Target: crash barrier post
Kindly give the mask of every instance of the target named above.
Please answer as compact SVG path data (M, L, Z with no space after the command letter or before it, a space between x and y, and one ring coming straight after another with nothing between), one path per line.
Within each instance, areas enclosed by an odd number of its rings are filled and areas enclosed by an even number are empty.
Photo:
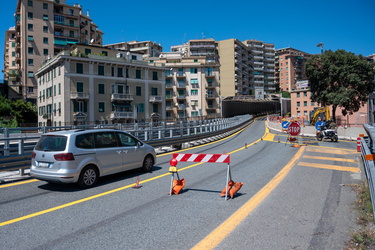
M364 137L364 134L359 134L359 137L357 139L357 152L361 152L361 137Z
M244 183L236 182L238 183L233 182L231 174L230 163L230 155L228 154L178 154L178 153L172 155L173 159L172 160L174 159L179 162L195 162L218 163L227 163L227 173L226 184L224 189L221 193L221 197L222 195L223 197L225 192L225 200L229 199L228 198L228 194L230 194L231 198L233 198L236 192L239 191L243 184Z

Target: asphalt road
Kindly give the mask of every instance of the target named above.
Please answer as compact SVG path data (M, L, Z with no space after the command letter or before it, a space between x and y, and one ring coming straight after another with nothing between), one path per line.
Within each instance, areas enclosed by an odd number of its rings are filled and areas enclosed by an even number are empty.
M313 138L299 138L300 148L286 142L287 136L273 131L268 134L263 120L257 120L243 131L222 140L186 150L179 153L229 153L231 158L230 166L233 180L245 184L233 199L225 200L219 196L226 183L227 164L179 162L179 176L187 181L182 194L169 196L171 176L168 171L171 154L158 155L155 171L146 174L138 171L132 171L102 178L97 187L83 190L74 185L59 185L33 180L0 185L0 242L3 249L192 249L226 249L230 248L245 249L343 249L345 242L355 227L352 205L356 197L350 185L361 181L359 155L356 151L356 142L318 142ZM138 177L141 187L137 189L133 188Z

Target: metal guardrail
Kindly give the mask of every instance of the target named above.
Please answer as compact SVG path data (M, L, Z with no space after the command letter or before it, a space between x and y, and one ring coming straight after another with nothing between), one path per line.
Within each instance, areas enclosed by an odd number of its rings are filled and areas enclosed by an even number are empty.
M30 168L31 152L41 135L48 132L56 130L100 128L114 128L127 131L143 141L154 147L159 147L176 145L180 145L184 143L201 140L223 134L230 134L234 133L248 124L253 120L253 116L249 115L223 119L216 119L208 121L198 121L182 122L166 124L148 124L140 127L138 123L131 126L116 125L84 126L52 127L24 128L18 128L18 130L31 131L36 133L16 134L9 133L17 129L8 129L4 128L0 129L0 133L3 132L3 137L0 136L0 146L4 146L0 150L0 164L0 171L6 171L19 169L22 175L25 168Z
M375 170L374 157L366 157L374 154L375 131L375 127L372 126L368 124L363 125L366 131L368 136L366 137L361 137L360 141L361 147L361 154L364 165L365 172L368 183L371 199L373 209L374 219L374 223L375 221L375 186L374 188L375 182Z

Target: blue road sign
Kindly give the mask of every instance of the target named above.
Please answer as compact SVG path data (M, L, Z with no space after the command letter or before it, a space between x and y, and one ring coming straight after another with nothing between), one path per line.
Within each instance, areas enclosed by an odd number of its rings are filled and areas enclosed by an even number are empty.
M287 129L289 127L290 123L287 121L283 121L281 125L282 125L282 128Z
M319 126L322 126L326 123L323 121L317 121L315 125L316 129L316 130L320 131L321 127Z

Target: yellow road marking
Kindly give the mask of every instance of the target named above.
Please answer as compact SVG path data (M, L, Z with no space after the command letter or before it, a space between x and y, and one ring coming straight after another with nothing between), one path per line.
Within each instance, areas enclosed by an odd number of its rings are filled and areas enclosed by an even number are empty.
M305 147L302 147L283 169L265 186L254 196L240 208L218 227L191 249L199 250L197 249L213 249L237 227L266 197L272 192L285 177L289 172L298 159L299 159L304 151Z
M356 150L344 149L335 148L325 147L311 147L313 148L308 148L307 151L310 152L326 153L335 154L353 154L353 152L357 152Z
M351 159L339 158L335 157L331 157L315 156L306 155L302 157L304 158L313 159L324 160L339 161L346 162L359 163L355 160Z
M31 180L29 180L20 182L12 183L8 184L0 185L0 189L3 188L13 186L25 184L39 181L40 180L33 179Z
M320 164L315 163L299 162L298 165L301 166L312 167L317 168L328 169L332 170L345 171L359 173L360 171L360 169L355 167L339 166L334 165Z

